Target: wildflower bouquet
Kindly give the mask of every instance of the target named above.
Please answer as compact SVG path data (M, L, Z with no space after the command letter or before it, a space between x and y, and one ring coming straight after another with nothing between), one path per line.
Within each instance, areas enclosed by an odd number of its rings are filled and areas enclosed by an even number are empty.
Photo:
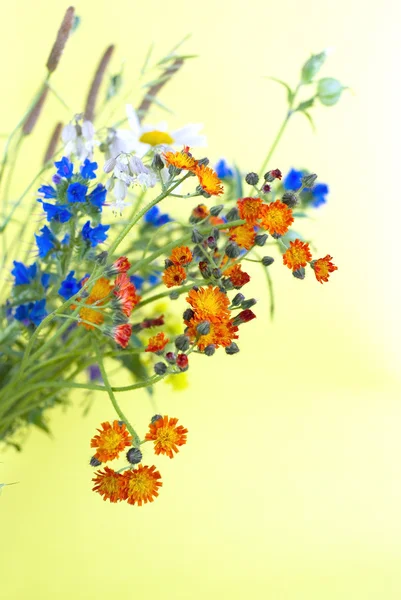
M336 104L344 88L335 78L314 79L326 59L326 53L314 55L304 64L297 88L287 86L288 108L284 122L259 173L246 173L220 159L214 167L196 148L207 145L199 125L190 124L171 132L165 123L150 125L147 120L152 104L162 106L159 97L161 90L190 57L178 54L178 47L156 64L159 74L144 86L146 92L136 111L128 104L126 117L99 127L99 116L115 101L122 87L122 73L107 75L114 48L109 46L98 65L82 114L70 115L70 122L56 125L48 145L41 170L17 200L9 198L10 183L21 144L33 131L49 95L55 92L50 82L66 44L78 21L73 8L68 8L49 57L44 81L26 112L6 142L0 170L2 263L3 285L0 312L0 440L20 450L21 436L32 424L48 431L46 415L51 407L66 403L78 389L107 393L112 405L109 422L103 422L91 441L91 466L99 469L94 476L94 490L113 503L122 500L139 505L153 500L162 484L157 466L142 465L143 444L153 442L155 454L172 457L187 440L187 430L174 418L157 414L150 419L148 431L139 435L119 406L117 394L151 387L167 377L179 377L197 354L207 361L217 350L231 356L237 354L240 329L255 317L255 299L246 297L245 285L251 280L246 268L247 261L259 262L266 271L270 288L273 257L262 252L265 245L276 246L281 253L283 265L302 281L308 266L318 282L324 283L336 268L330 255L313 257L309 243L291 229L296 218L305 217L309 210L324 203L329 189L312 172L292 169L283 180L281 171L271 166L272 154L290 118L298 112L311 120L310 111L317 100L326 105ZM188 220L173 219L160 205L166 197L182 204L184 212L191 198L194 204ZM156 306L162 298L172 302L181 314L178 333ZM131 375L132 384L115 386L109 374L112 362ZM125 453L126 465L116 471L105 464ZM298 101L298 93L314 87L310 99ZM28 236L34 241L26 253L20 242ZM148 58L141 75L149 74ZM41 226L33 232L37 219Z

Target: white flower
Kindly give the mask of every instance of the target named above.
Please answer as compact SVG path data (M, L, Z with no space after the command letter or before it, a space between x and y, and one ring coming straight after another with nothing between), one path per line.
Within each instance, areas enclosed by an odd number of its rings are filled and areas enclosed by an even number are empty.
M77 115L75 118L75 124L72 122L68 124L63 128L61 136L65 146L64 149L64 155L69 157L74 154L80 162L84 162L86 158L92 159L93 157L94 148L100 144L95 138L95 130L93 124L89 121L84 121L80 125L81 116Z

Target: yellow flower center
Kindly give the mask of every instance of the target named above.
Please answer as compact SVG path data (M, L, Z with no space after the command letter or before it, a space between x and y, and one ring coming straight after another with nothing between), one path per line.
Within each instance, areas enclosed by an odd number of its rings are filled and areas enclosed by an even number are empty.
M146 472L135 472L135 477L130 477L128 486L129 494L134 494L142 498L146 497L151 494L154 487L154 483L152 478L150 478Z
M101 490L108 494L109 495L111 495L119 491L119 482L117 478L113 476L103 478L101 484Z
M103 436L102 441L102 448L109 451L114 451L119 447L121 440L121 434L113 429L106 432Z
M161 144L165 144L169 145L174 142L173 138L166 132L155 130L149 131L142 134L140 138L140 142L148 144L152 146L157 146Z
M157 442L161 445L166 448L171 448L171 446L176 444L178 437L177 432L173 429L169 427L164 428L160 428L157 433Z

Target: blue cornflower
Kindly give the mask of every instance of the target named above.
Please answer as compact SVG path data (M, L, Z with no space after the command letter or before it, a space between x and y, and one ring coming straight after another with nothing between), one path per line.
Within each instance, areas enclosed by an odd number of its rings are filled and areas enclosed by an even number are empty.
M39 193L43 194L44 198L47 199L55 199L57 196L57 191L52 187L54 186L46 185L42 185L38 190Z
M68 201L72 203L79 202L81 203L86 201L86 194L88 190L88 187L78 182L76 182L69 185L67 189L67 197Z
M136 289L136 290L140 291L145 281L144 278L138 275L132 275L134 276L130 276L130 280L132 284L133 283Z
M93 228L90 225L90 221L87 221L83 227L82 232L82 236L84 240L90 242L91 247L94 247L103 242L107 239L106 233L110 227L109 225L103 225L99 224L99 225Z
M11 273L15 279L15 285L27 285L31 283L35 279L37 272L37 267L36 263L26 267L23 263L17 261L13 261L14 267Z
M66 278L62 281L61 286L58 291L58 294L67 300L68 299L73 296L79 291L80 287L74 275L75 271L70 271Z
M67 157L62 157L62 159L61 160L54 163L57 169L57 174L62 177L70 180L73 174L73 165L69 160Z
M292 168L285 177L283 181L283 185L286 190L297 191L302 185L302 180L303 172Z
M80 169L81 176L85 179L95 179L96 175L94 171L96 171L99 165L95 162L91 162L87 157Z
M46 214L47 221L50 222L54 220L58 222L63 223L68 222L72 216L72 213L68 209L67 205L55 205L48 203L44 202L39 199L38 202L41 202L44 210Z
M47 255L49 251L55 248L55 242L57 241L54 235L48 227L44 226L40 231L42 235L35 234L36 241L39 252L39 257L43 258Z
M102 206L105 204L105 200L107 192L106 188L101 184L97 184L97 185L88 196L89 201L101 211L102 210Z
M312 188L312 195L313 199L312 202L312 206L316 208L327 202L327 198L326 197L329 192L329 188L327 184L321 183L319 183Z
M234 177L234 172L228 164L226 160L222 157L216 164L214 168L216 172L218 177L221 179L229 179Z
M159 206L154 206L145 214L144 219L145 223L158 227L172 221L168 214L164 214L160 212Z
M41 300L18 306L15 312L15 319L21 322L27 326L32 323L37 327L48 314L45 308L46 299Z

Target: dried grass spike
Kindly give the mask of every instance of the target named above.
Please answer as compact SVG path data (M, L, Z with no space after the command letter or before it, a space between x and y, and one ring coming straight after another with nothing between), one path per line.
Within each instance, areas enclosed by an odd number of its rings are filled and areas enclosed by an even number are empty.
M57 34L57 36L47 61L46 66L49 72L50 73L54 72L57 67L74 23L75 11L74 7L70 6L67 10L65 14L62 22Z
M152 103L154 102L157 95L164 86L182 66L184 64L184 60L181 58L177 58L163 73L159 79L148 91L144 97L140 105L137 110L138 115L141 121L143 119Z
M84 112L84 119L86 120L93 121L95 116L95 111L96 102L101 84L103 80L105 72L114 50L114 45L112 45L107 48L102 57L99 64L94 76L91 86L88 93L86 104Z
M32 131L39 117L41 112L49 90L50 89L45 85L41 94L36 102L32 108L25 121L22 130L24 135L29 135Z

